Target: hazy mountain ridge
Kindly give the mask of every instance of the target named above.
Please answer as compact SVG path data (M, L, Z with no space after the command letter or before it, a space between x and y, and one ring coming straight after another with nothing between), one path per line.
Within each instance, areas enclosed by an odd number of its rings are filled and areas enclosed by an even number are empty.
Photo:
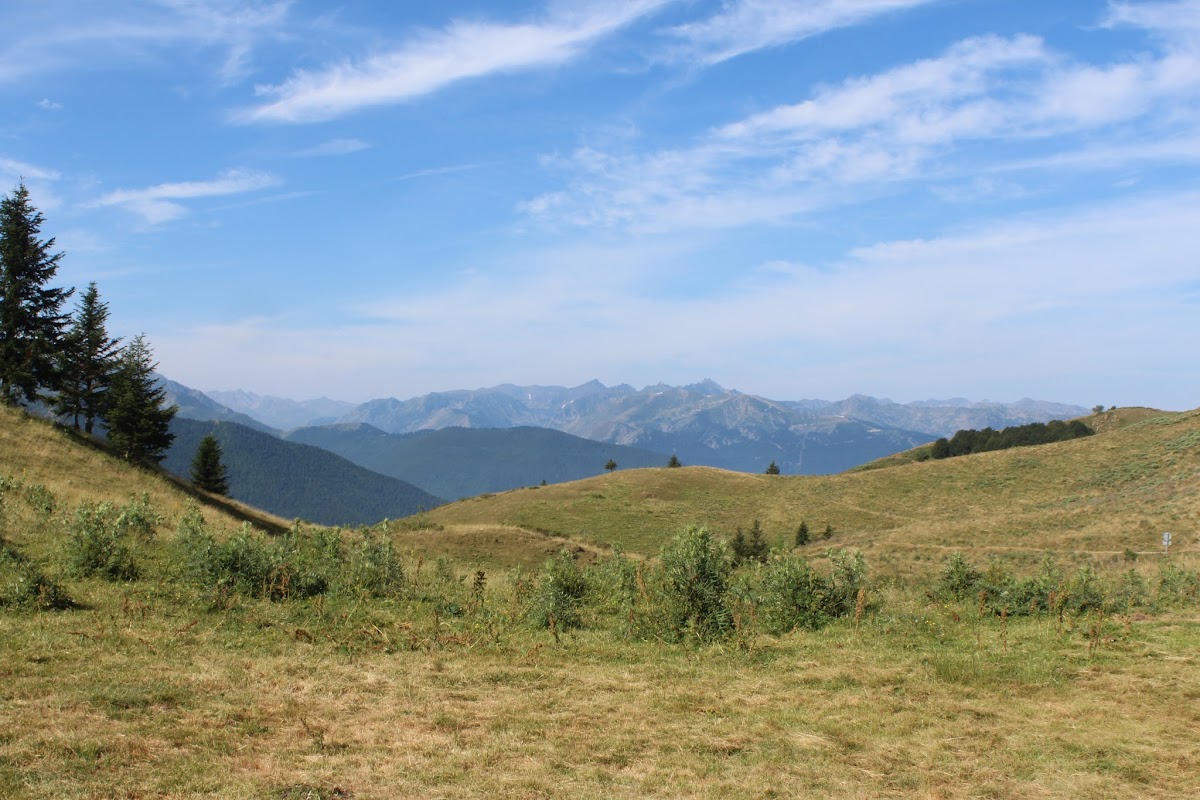
M227 466L231 497L285 518L299 518L326 525L373 524L387 518L401 518L442 504L444 500L410 483L374 472L322 448L284 440L237 423L222 421L201 421L178 417L170 423L175 439L163 462L163 467L183 477L189 476L191 462L203 437L210 434L216 437L222 449L222 462Z
M858 394L839 401L818 400L780 401L727 389L708 379L684 386L652 385L639 390L625 384L608 387L596 379L575 387L504 384L489 388L437 392L409 399L383 398L356 405L337 419L338 426L366 424L386 434L406 434L455 428L486 429L544 428L603 443L637 448L665 455L676 454L686 463L757 472L773 461L786 473L816 474L841 471L946 436L965 428L1003 427L1080 416L1088 411L1082 407L1024 399L1013 403L963 400L927 400L904 404ZM238 404L245 414L289 422L350 405L339 401L289 401L240 391L215 394ZM331 444L331 449L347 448L361 464L360 444ZM528 476L522 474L514 485L524 485Z
M266 395L260 395L242 390L210 390L202 393L220 404L278 430L289 430L294 428L332 423L355 409L357 404L323 397L301 401Z
M204 393L159 375L156 382L166 391L167 402L178 406L177 417L186 419L202 421L220 421L236 423L277 437L281 431L255 417L238 411Z
M403 434L387 433L366 423L345 423L335 425L303 428L285 433L285 439L323 448L375 472L412 483L440 497L452 499L540 484L544 480L553 484L603 474L605 462L613 458L621 468L664 467L669 457L660 453L590 440L541 427L491 428L474 429L454 427Z

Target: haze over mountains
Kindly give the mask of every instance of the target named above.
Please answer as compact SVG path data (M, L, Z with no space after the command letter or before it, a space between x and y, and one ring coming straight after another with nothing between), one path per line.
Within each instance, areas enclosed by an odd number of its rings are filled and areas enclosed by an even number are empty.
M724 388L711 380L680 387L659 384L638 390L626 384L609 387L595 380L576 387L503 385L480 389L433 393L409 399L376 399L348 409L337 420L338 424L363 423L385 433L400 434L451 428L485 429L531 427L552 429L593 441L623 445L679 457L686 463L757 472L774 460L784 473L817 474L836 472L967 428L1002 427L1078 416L1088 411L1080 406L1025 400L1009 404L957 399L904 404L858 395L839 401L812 400L776 401ZM211 392L231 409L279 429L327 424L329 413L349 405L327 400L299 402L241 392Z
M711 380L680 387L658 384L638 390L625 384L609 387L595 380L576 387L502 385L490 388L434 393L406 400L386 398L355 405L325 398L298 401L238 391L204 393L163 378L169 401L181 406L174 428L178 438L164 465L185 477L199 439L208 432L218 435L230 473L232 496L286 517L301 517L330 524L361 524L410 514L449 500L529 486L570 481L600 475L611 458L622 468L665 466L673 453L685 464L761 474L772 461L786 474L834 474L968 428L1002 427L1081 416L1083 407L1027 400L1007 404L957 399L904 404L858 395L839 401L812 400L778 401L723 388Z

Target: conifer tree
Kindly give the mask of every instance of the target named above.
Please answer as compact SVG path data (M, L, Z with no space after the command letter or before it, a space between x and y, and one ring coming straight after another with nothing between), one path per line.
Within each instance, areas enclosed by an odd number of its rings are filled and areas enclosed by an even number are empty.
M673 453L668 462L667 466L671 468L677 468L682 466L682 464L676 455Z
M797 531L795 538L795 547L801 547L807 545L811 540L810 532L806 522L802 520Z
M39 400L39 389L57 390L59 384L58 357L68 317L60 311L62 304L72 293L73 289L47 288L46 284L55 276L62 253L52 253L55 239L43 240L38 238L44 218L30 203L28 191L22 182L13 193L0 200L0 402L11 405Z
M613 459L609 459L605 465L605 469L611 472L616 469L617 469L618 465Z
M100 301L96 283L92 282L82 297L60 355L62 380L55 408L58 414L72 416L75 429L80 429L80 418L87 433L92 433L95 419L104 417L108 391L117 367L120 339L109 337L106 327L108 312L107 304Z
M780 469L773 459L765 471L765 474L770 475L780 475Z
M105 419L108 427L108 440L113 450L121 457L132 462L147 461L156 462L161 461L174 438L168 425L178 410L178 406L163 407L167 395L164 389L155 385L154 372L157 366L152 359L152 354L143 334L138 334L121 352L108 396L108 408Z
M229 487L226 467L222 462L222 452L219 444L214 435L209 434L201 440L194 458L191 464L191 479L196 486L206 491L216 494L225 495L229 494Z

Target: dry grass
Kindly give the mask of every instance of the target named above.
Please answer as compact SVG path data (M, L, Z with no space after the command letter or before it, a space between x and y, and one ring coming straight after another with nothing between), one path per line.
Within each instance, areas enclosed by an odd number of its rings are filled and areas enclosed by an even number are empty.
M558 635L525 627L508 612L503 564L526 566L560 543L534 527L654 553L665 536L691 521L731 527L759 516L774 534L789 534L802 516L817 531L828 521L838 529L833 544L857 543L896 572L929 571L947 549L962 545L976 562L990 552L1035 556L1048 544L1112 554L1127 540L1149 556L1161 526L1176 527L1176 559L1194 566L1200 418L1194 414L1148 421L1088 441L831 478L772 478L693 468L631 472L460 503L394 529L396 540L419 557L473 553L491 566L483 608L447 617L430 596L374 603L351 598L274 603L197 593L161 569L137 584L65 581L81 608L53 614L0 607L0 796L17 798L245 797L672 797L1178 798L1200 796L1200 625L1195 606L1158 616L998 619L967 606L944 607L895 584L880 588L877 611L821 630L774 637L749 635L705 648L622 641L612 627ZM49 487L64 508L84 500L121 503L144 492L163 515L154 557L165 570L164 545L189 498L175 486L81 448L64 434L0 410L0 472ZM61 533L24 499L6 496L4 536L54 565ZM239 523L212 505L204 513L216 529Z
M461 501L430 512L430 518L448 528L487 522L539 530L598 544L619 543L630 551L653 554L681 527L697 523L727 534L760 518L770 541L789 546L801 519L815 533L832 524L837 546L854 546L903 572L921 561L940 561L947 549L991 553L1069 552L1103 560L1121 559L1127 548L1151 560L1158 554L1162 530L1175 531L1174 553L1200 551L1200 412L1190 412L1149 418L1088 439L832 476L771 476L734 473L702 467L622 471L582 481Z
M747 649L715 647L699 650L622 642L601 631L570 636L557 646L548 634L529 634L497 646L474 645L449 633L417 650L341 646L320 636L300 637L287 609L262 605L198 617L189 605L141 607L138 592L102 587L87 597L94 611L39 617L0 616L5 730L0 736L0 793L7 797L269 797L295 785L354 793L354 797L789 797L813 794L844 797L1033 798L1190 797L1200 791L1200 670L1196 662L1197 621L1169 618L1108 626L1102 644L1090 650L1082 629L1058 631L1052 619L1008 624L1003 640L996 620L954 619L948 611L894 602L891 612L867 618L857 635L849 622L824 631L750 642ZM427 622L396 617L379 634L403 642L409 626ZM328 631L333 640L350 632L344 627Z

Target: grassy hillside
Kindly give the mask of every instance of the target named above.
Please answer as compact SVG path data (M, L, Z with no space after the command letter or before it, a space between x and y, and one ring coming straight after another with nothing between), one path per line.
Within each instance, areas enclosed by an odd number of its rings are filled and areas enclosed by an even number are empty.
M635 552L654 553L669 536L687 524L701 524L726 533L760 518L770 540L788 543L802 519L816 532L831 524L836 534L831 544L858 547L881 563L898 560L937 560L950 549L989 552L1084 552L1119 558L1127 548L1150 556L1157 552L1162 530L1175 530L1177 547L1196 549L1200 513L1200 412L1152 416L1088 439L831 476L764 476L697 468L622 471L579 482L462 501L435 510L429 517L447 526L488 522L547 531L596 543L618 543Z
M404 517L440 504L442 500L409 483L373 472L317 447L285 441L239 424L175 418L170 427L176 438L163 462L164 467L181 476L189 475L191 462L203 437L212 433L220 444L229 475L230 493L233 497L281 516L328 525L348 525L373 524L384 519Z
M122 465L48 424L0 408L0 797L27 800L121 797L301 798L468 797L676 798L845 797L1031 798L1190 797L1200 794L1199 670L1195 571L1170 573L1139 560L1143 583L1103 578L1106 589L1142 587L1138 596L1109 594L1096 606L1059 604L1031 616L983 611L975 597L930 599L922 584L867 582L845 614L796 628L768 629L771 565L734 574L739 600L728 609L726 635L712 643L670 636L669 574L653 563L607 559L585 574L560 558L557 568L508 570L438 558L523 539L531 552L560 545L547 536L485 523L437 526L438 511L394 524L391 535L310 531L267 539L233 532L240 520L218 505L187 521L188 494L158 474ZM665 526L695 515L736 519L752 504L783 516L797 500L865 526L838 537L877 536L897 548L920 528L906 516L946 501L985 531L1008 505L1050 522L1060 510L1073 522L1152 511L1180 522L1179 550L1193 550L1200 422L1192 414L1028 452L1020 464L999 453L833 479L771 478L701 469L635 471L455 504L451 509L532 509L546 519L550 497L577 520L591 507L594 528L614 531L659 517ZM71 571L77 541L99 532L78 505L106 500L121 506L145 494L150 529L127 537L141 574L112 581ZM12 602L13 577L31 565L59 582L75 605L57 612ZM565 589L582 575L585 594L572 606ZM579 611L578 629L545 612ZM1071 582L1072 600L1090 599ZM391 544L415 551L397 558Z
M246 521L263 530L283 531L291 522L237 501L196 492L185 482L177 481L165 473L132 466L107 455L99 443L42 419L32 417L0 405L0 475L18 480L35 494L40 486L52 496L57 510L67 511L83 502L122 504L134 497L147 496L153 506L162 512L161 531L170 531L189 502L198 503L207 522L217 527L233 527Z

